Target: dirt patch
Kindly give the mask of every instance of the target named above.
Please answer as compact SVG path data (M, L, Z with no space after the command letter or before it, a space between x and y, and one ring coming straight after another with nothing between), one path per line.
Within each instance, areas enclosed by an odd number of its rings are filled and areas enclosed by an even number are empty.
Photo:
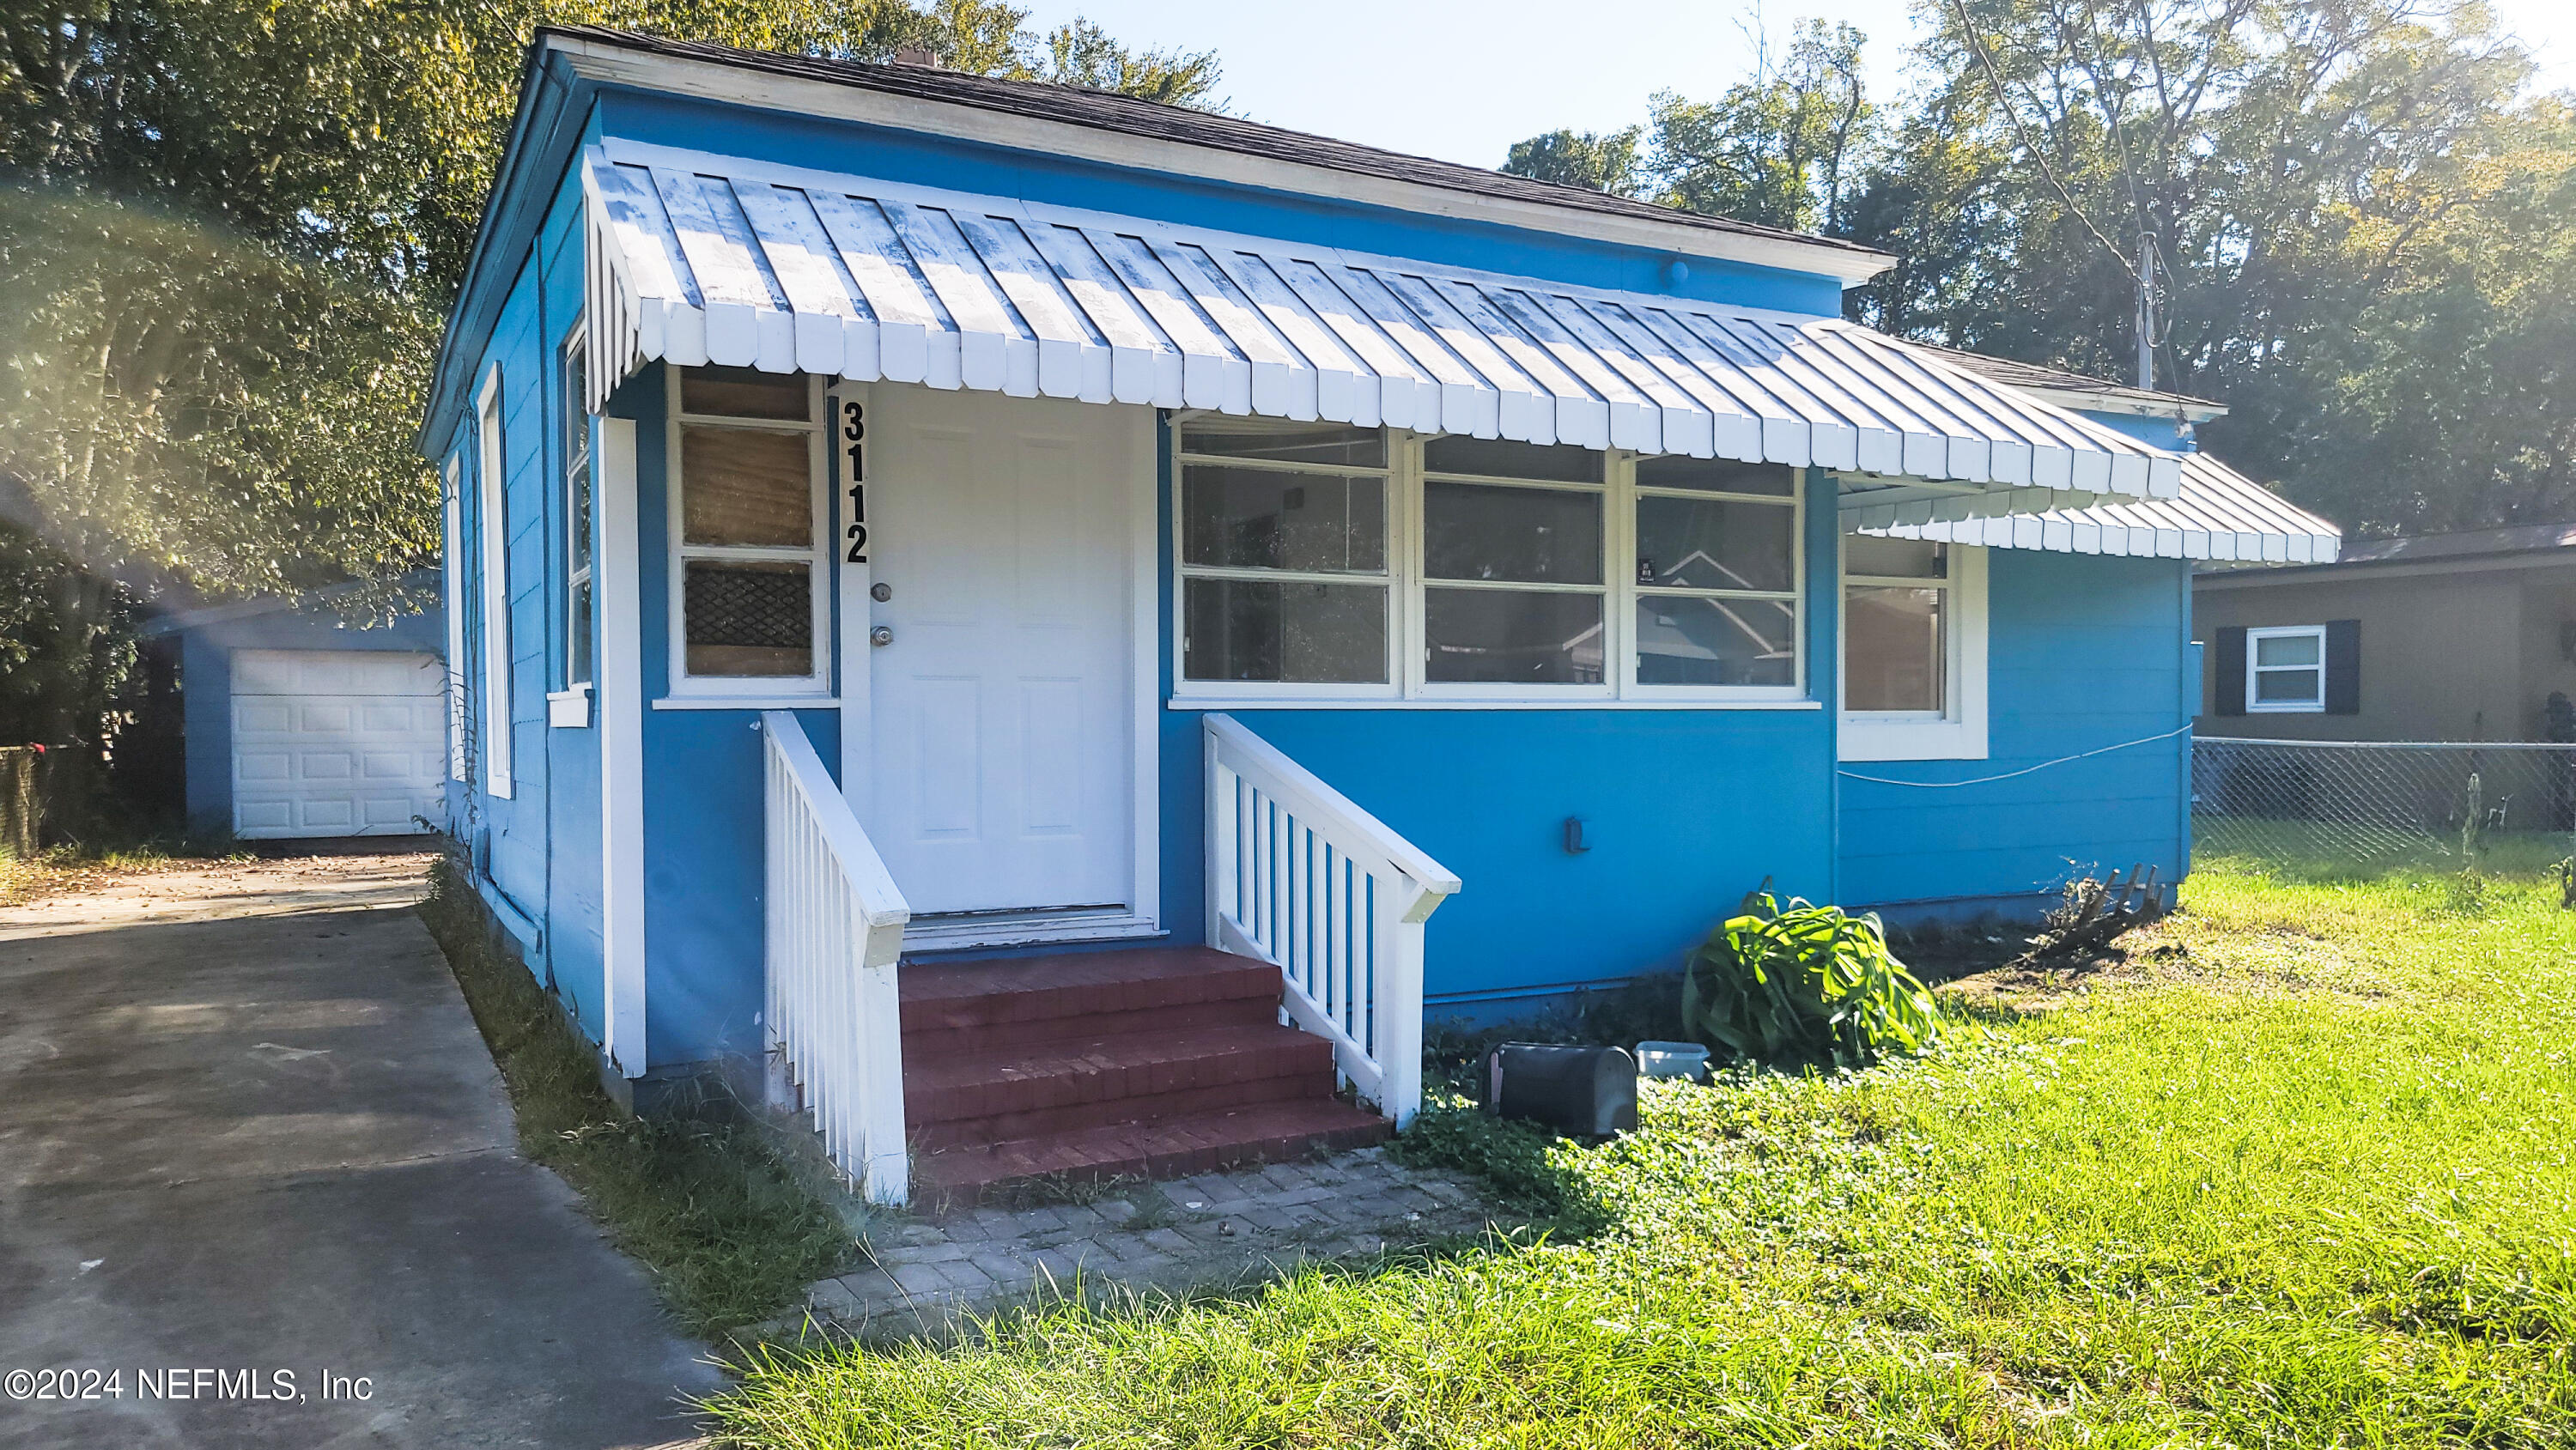
M0 940L82 933L149 921L201 920L349 909L354 906L409 905L419 900L434 853L415 849L384 851L367 854L334 854L212 860L176 858L143 866L87 868L36 898L0 908Z

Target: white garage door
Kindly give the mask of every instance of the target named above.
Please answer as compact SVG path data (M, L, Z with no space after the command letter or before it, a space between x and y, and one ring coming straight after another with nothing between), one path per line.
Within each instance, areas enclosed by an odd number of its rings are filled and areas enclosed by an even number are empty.
M423 653L235 650L231 656L234 831L245 839L407 833L422 830L413 817L440 820L445 749L441 695L443 670L435 655Z

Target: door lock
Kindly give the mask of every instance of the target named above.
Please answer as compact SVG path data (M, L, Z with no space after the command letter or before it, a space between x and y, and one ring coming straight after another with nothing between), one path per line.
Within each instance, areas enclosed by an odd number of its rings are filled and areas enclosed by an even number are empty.
M878 625L869 631L870 644L881 647L893 643L894 633L890 626Z

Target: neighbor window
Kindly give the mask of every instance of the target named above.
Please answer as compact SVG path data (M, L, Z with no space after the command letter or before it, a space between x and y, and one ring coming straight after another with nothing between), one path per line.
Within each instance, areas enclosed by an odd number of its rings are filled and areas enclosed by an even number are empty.
M1177 435L1179 690L1202 697L1553 700L1736 698L1795 701L1803 685L1799 648L1800 508L1793 469L1460 437L1230 419L1185 423Z
M562 386L563 449L567 555L567 586L565 596L565 683L568 688L587 684L592 680L593 591L593 467L586 381L586 350L578 329L563 349Z
M674 539L675 692L735 695L773 691L818 692L829 677L825 633L825 531L817 482L819 448L812 379L736 368L677 369L671 525Z
M2323 625L2247 629L2246 709L2250 713L2322 713L2325 708L2325 629Z

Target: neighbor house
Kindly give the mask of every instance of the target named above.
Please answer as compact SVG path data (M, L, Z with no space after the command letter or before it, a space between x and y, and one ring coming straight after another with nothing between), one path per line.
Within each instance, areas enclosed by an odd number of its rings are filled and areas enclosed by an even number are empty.
M1843 292L1891 264L1881 252L1083 90L569 29L538 35L501 171L442 350L422 442L445 478L458 719L449 808L487 899L619 1078L640 1090L725 1073L810 1110L836 1160L884 1199L1052 1171L1154 1171L1375 1138L1415 1107L1425 1015L1504 1016L1675 964L1750 888L1927 913L2033 910L2072 869L2186 868L2192 561L2331 557L2332 531L2182 445L2177 400L2074 379L2047 387L1841 322Z
M2349 546L2335 562L2270 571L2208 570L2195 578L2196 606L2211 646L2199 730L2207 736L2320 741L2514 742L2576 739L2576 525L2545 524L2371 541Z

